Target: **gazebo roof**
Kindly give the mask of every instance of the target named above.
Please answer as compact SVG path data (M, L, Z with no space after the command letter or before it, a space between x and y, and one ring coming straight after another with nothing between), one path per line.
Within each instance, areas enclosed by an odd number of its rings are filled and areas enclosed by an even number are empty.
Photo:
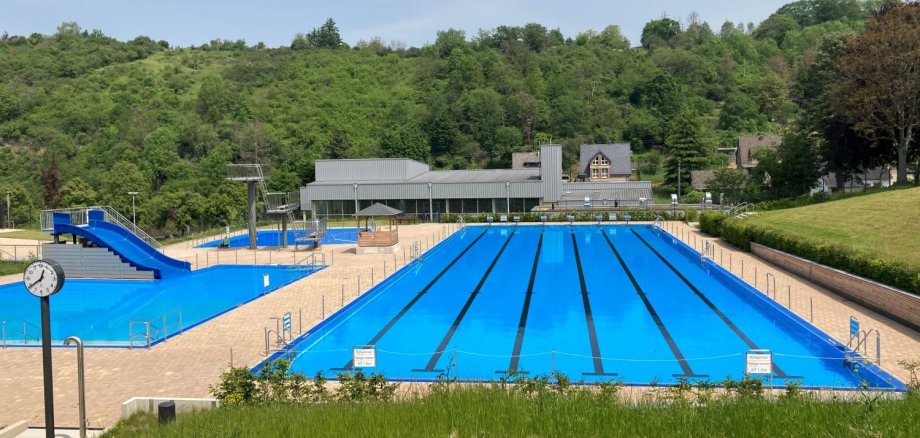
M375 203L368 207L357 212L356 216L359 217L387 216L394 216L398 215L403 212L401 211L379 203Z

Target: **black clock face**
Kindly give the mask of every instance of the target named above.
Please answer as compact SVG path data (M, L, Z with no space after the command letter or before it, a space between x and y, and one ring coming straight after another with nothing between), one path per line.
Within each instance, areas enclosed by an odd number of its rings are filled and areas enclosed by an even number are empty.
M63 277L60 266L55 263L41 260L32 263L26 268L23 278L24 283L29 292L38 297L47 297L59 291L62 285Z

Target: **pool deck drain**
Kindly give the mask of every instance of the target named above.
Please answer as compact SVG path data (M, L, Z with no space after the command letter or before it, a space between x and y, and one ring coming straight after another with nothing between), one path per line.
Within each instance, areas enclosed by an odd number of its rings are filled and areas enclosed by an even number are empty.
M273 293L235 309L151 349L88 349L86 353L87 411L91 427L108 427L119 420L121 402L134 396L207 397L209 388L230 365L232 348L234 366L253 366L264 358L264 328L274 326L273 318L291 311L295 333L298 328L298 313L304 314L301 329L305 331L330 314L371 288L371 276L377 284L386 276L403 266L402 255L355 255L353 245L324 245L320 249L332 266ZM864 327L878 328L882 335L882 367L904 381L908 373L896 363L900 360L920 360L920 334L770 264L750 254L735 249L683 223L671 222L666 225L686 243L699 249L705 239L715 243L716 261L732 257L734 274L740 276L740 262L744 259L746 281L752 285L755 266L762 277L766 271L775 274L777 289L782 292L791 286L792 311L809 321L809 297L814 301L814 324L837 339L847 342L850 315L856 316ZM4 394L4 408L0 410L0 425L27 419L32 426L43 426L41 351L37 348L0 348L0 394ZM194 249L190 243L179 243L165 248L166 255L192 262L194 269L217 264L290 264L309 255L308 251ZM77 425L75 350L58 348L53 351L56 424L62 427ZM417 240L424 251L446 229L453 231L454 225L421 224L400 226L400 243L404 249ZM0 284L21 281L21 275L0 276ZM778 293L779 301L786 307L786 293ZM765 286L761 280L758 285L762 291Z

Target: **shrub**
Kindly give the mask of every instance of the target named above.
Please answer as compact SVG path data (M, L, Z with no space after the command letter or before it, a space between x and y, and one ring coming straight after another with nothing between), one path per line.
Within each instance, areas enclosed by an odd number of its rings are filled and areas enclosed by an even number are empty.
M232 368L221 375L220 383L210 387L211 394L220 401L221 406L230 406L274 402L283 403L316 402L329 400L330 396L325 386L327 380L319 371L311 381L300 372L294 373L290 372L291 361L286 359L277 359L263 365L257 375L244 367Z
M374 374L367 376L360 370L354 374L342 373L337 375L340 385L336 391L336 399L343 401L363 401L368 400L387 401L392 399L398 384L388 384L386 378L381 374Z
M694 190L684 195L681 201L687 204L700 203L704 197L704 193L699 191Z
M703 232L716 237L720 236L722 224L726 217L723 213L709 211L704 213L699 217L700 228Z
M685 209L684 212L684 220L689 223L690 222L694 222L698 219L698 214L697 210L693 209Z

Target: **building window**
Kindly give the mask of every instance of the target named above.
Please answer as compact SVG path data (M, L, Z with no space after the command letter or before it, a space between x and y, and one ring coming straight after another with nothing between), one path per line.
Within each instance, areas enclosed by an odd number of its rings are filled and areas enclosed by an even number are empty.
M601 168L603 169L600 169L601 174L600 178L604 179L609 178L609 169L605 168Z
M593 168L595 169L591 169L591 177L594 178L598 178L599 176L599 169Z
M603 155L599 154L594 157L594 158L591 165L600 166L598 165L603 166L608 165L610 164L608 159Z

